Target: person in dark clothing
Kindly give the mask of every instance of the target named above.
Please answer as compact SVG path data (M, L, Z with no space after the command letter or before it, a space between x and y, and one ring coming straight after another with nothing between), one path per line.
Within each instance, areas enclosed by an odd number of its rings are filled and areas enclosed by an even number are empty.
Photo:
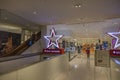
M87 48L86 50L87 58L90 58L90 48Z
M33 44L33 40L31 39L29 40L28 41L28 46L31 46Z
M77 47L78 51L78 53L81 53L81 50L82 46L81 45Z

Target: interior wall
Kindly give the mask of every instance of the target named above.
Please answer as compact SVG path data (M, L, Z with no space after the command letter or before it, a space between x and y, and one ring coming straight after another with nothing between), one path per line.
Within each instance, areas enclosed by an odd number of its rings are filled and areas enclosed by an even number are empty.
M111 39L111 37L106 33L111 32L115 32L119 31L120 25L120 18L116 18L118 19L114 19L106 20L102 22L85 23L83 24L64 24L48 25L47 28L47 33L49 33L49 30L54 27L57 33L65 36L62 38L69 38L78 40L80 43L80 41L84 42L84 41L86 42L90 40L93 41L96 39L96 40L100 39L102 41L107 41L105 40L110 41Z

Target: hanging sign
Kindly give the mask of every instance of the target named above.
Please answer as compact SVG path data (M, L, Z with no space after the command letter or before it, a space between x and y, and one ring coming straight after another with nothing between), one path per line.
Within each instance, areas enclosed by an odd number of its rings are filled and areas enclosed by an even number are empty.
M54 54L64 54L64 49L43 49L43 53Z
M116 50L112 49L114 50L110 50L110 56L113 57L120 57L120 50Z
M58 40L64 36L62 35L56 35L54 27L53 29L52 27L50 35L44 36L44 38L48 41L47 44L47 48L45 49L43 49L43 53L47 53L58 54L63 54L64 53L64 49L60 49L59 46ZM50 48L53 46L54 46L54 48Z

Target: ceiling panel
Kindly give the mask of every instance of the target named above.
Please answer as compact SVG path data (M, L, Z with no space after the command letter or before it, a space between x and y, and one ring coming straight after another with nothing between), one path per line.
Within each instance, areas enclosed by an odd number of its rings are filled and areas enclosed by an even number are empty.
M64 27L58 28L61 30L72 31L69 33L72 33L73 37L78 37L89 38L87 37L95 38L103 36L104 38L104 33L106 33L108 31L116 31L116 28L113 27L117 27L117 30L120 25L120 20L116 20L120 18L120 0L0 0L0 8L6 10L33 22L37 24L46 25L66 24L70 26ZM77 8L74 6L80 4L81 6L82 7ZM76 27L75 28L71 25L74 25L74 23ZM92 23L94 23L94 27L93 25ZM117 23L117 25L114 24ZM78 26L76 25L79 24ZM103 35L98 35L101 34ZM60 25L56 25L58 26ZM65 25L61 25L63 26ZM87 35L86 33L87 31ZM96 30L93 30L94 29Z
M102 19L103 19L120 18L120 0L0 0L0 8L5 9L18 15L24 17L24 18L36 23L45 25L48 24L52 24L69 23L86 23L91 22L98 21ZM81 4L82 7L78 8L72 7L77 4ZM35 11L35 15L34 13ZM80 20L81 19L83 20Z

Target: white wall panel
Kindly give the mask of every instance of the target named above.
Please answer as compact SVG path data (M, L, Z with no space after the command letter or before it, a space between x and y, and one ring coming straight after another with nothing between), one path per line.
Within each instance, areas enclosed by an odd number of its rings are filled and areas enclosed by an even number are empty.
M63 37L70 36L71 36L71 38L81 39L82 38L91 38L89 39L94 38L105 40L111 39L111 37L107 35L107 32L112 32L116 31L115 32L119 30L120 26L120 18L116 19L106 20L102 22L87 23L83 24L63 24L49 25L47 27L47 33L49 33L49 31L53 26L57 32L58 30L58 33L61 33L59 32L60 30L62 34L63 32L63 35L66 35ZM69 31L69 35L68 33Z

